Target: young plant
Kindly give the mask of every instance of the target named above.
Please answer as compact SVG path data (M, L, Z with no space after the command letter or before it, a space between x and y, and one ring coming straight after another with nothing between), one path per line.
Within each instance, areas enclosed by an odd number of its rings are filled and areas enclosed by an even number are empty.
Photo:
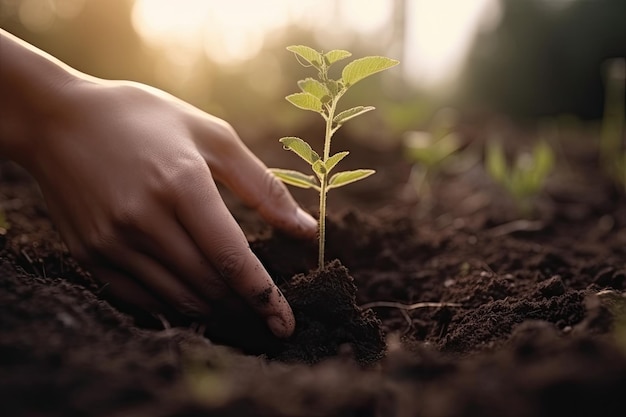
M409 180L418 195L428 199L430 195L431 183L435 180L438 173L443 170L445 164L453 154L461 148L461 141L454 130L455 114L449 109L443 109L437 114L429 131L410 131L405 133L404 140L404 149L407 159L413 163Z
M286 99L295 106L301 109L315 112L321 115L326 125L323 152L321 156L304 140L293 136L280 138L283 148L294 152L311 166L313 176L294 170L272 169L273 174L287 184L303 188L313 188L319 192L319 250L318 263L321 270L324 265L326 205L328 191L363 179L375 173L372 169L361 169L338 172L330 175L339 162L348 155L348 150L331 155L330 150L332 137L345 122L375 109L371 106L358 106L338 112L337 106L340 99L356 83L369 76L397 65L399 61L379 56L370 56L354 60L345 66L339 79L330 79L328 71L333 64L351 56L350 52L343 50L333 50L323 53L302 45L294 45L286 48L295 54L298 62L305 67L313 67L317 72L317 78L306 78L297 82L301 91L287 96Z
M513 198L522 215L528 217L532 211L532 200L543 188L546 179L553 169L554 163L554 154L550 146L545 141L541 141L536 144L531 153L523 153L517 156L513 163L508 163L500 141L492 141L487 145L486 154L486 169L490 176L497 182L502 185Z

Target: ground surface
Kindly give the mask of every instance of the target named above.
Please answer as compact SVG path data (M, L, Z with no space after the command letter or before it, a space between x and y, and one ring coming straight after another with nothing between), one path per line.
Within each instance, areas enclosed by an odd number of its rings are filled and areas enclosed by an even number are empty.
M321 277L303 276L316 261L315 247L276 234L226 194L254 249L293 304L299 321L296 336L285 344L273 345L253 356L213 343L190 327L161 330L138 325L136 319L113 308L87 274L71 259L53 230L35 186L20 170L0 162L0 201L11 225L0 237L0 415L7 416L353 416L414 416L437 417L472 416L623 416L626 412L626 345L620 342L620 320L626 276L626 201L608 188L595 171L586 171L585 181L560 181L550 189L533 222L513 222L518 218L506 198L490 187L475 167L433 188L433 203L417 202L405 182L410 168L394 150L351 154L355 167L374 167L380 172L371 180L332 193L327 259L337 259ZM257 150L270 165L285 167L276 152ZM295 193L308 208L316 206L312 195Z

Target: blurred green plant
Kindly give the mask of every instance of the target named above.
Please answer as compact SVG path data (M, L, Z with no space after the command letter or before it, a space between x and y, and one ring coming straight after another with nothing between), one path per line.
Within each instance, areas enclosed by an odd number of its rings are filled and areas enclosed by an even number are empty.
M554 152L548 143L544 141L537 142L531 152L525 152L518 154L510 164L507 160L501 142L493 140L487 144L485 158L486 170L493 180L500 184L513 198L518 209L523 217L531 217L533 210L534 199L544 187L546 179L553 169L555 162Z
M418 196L428 196L433 182L451 155L460 149L461 141L454 129L456 121L456 115L452 109L443 109L436 114L430 131L409 131L404 136L404 151L408 160L413 163L409 182L414 188Z
M626 60L622 58L608 61L608 71L606 83L605 105L601 128L600 141L600 162L603 169L610 178L622 187L626 187L626 153L624 147L625 123L625 107L624 102L626 90Z
M372 169L361 169L338 172L330 176L331 171L350 153L345 151L330 155L331 138L345 122L375 109L371 106L356 106L337 113L337 105L342 96L356 83L369 76L397 65L397 60L379 56L370 56L353 60L344 67L340 79L335 80L328 77L328 71L331 65L353 55L345 50L332 50L326 53L319 52L307 46L293 45L286 49L294 53L299 63L305 67L314 67L317 71L318 78L306 78L297 82L301 92L288 95L286 99L295 106L301 109L315 112L321 115L326 124L323 153L321 157L309 144L299 137L284 137L279 140L285 149L295 153L310 165L314 175L309 175L295 170L279 169L272 169L273 174L287 184L303 188L313 188L319 192L319 250L318 263L321 270L324 266L325 226L327 192L331 189L340 187L363 179L375 173Z

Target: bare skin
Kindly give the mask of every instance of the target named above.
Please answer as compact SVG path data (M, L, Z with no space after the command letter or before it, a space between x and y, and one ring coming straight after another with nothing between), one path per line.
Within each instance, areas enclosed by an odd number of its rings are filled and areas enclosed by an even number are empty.
M249 305L264 319L273 333L282 338L290 336L296 326L291 308L251 250L243 233L220 197L214 179L224 184L274 226L297 237L315 238L317 222L297 205L287 190L249 150L227 123L163 92L137 83L100 80L78 72L0 29L0 155L16 161L29 171L39 183L53 220L73 256L80 262L118 298L152 312L174 310L200 320L209 319L215 306Z

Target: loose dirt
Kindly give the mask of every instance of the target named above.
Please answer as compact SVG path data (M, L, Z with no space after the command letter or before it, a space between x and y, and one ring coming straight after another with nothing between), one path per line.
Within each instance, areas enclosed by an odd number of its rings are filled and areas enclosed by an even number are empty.
M477 167L448 178L435 187L429 203L415 199L406 183L410 167L397 150L369 152L353 143L355 167L376 167L379 175L331 194L326 270L313 273L317 257L315 244L296 241L273 231L226 193L225 198L250 239L251 245L294 308L298 324L294 337L281 344L268 335L244 334L228 340L237 347L220 345L220 339L203 334L201 325L164 329L159 321L108 300L105 292L68 254L51 225L35 185L21 170L6 162L0 163L0 200L11 227L0 238L0 408L2 416L179 416L413 416L436 417L479 416L623 416L626 412L626 352L624 290L626 275L626 200L603 182L597 171L586 171L587 182L555 182L540 202L537 218L521 222L501 190L493 189ZM259 149L258 153L271 165L284 167L278 156ZM294 193L313 212L315 195Z

